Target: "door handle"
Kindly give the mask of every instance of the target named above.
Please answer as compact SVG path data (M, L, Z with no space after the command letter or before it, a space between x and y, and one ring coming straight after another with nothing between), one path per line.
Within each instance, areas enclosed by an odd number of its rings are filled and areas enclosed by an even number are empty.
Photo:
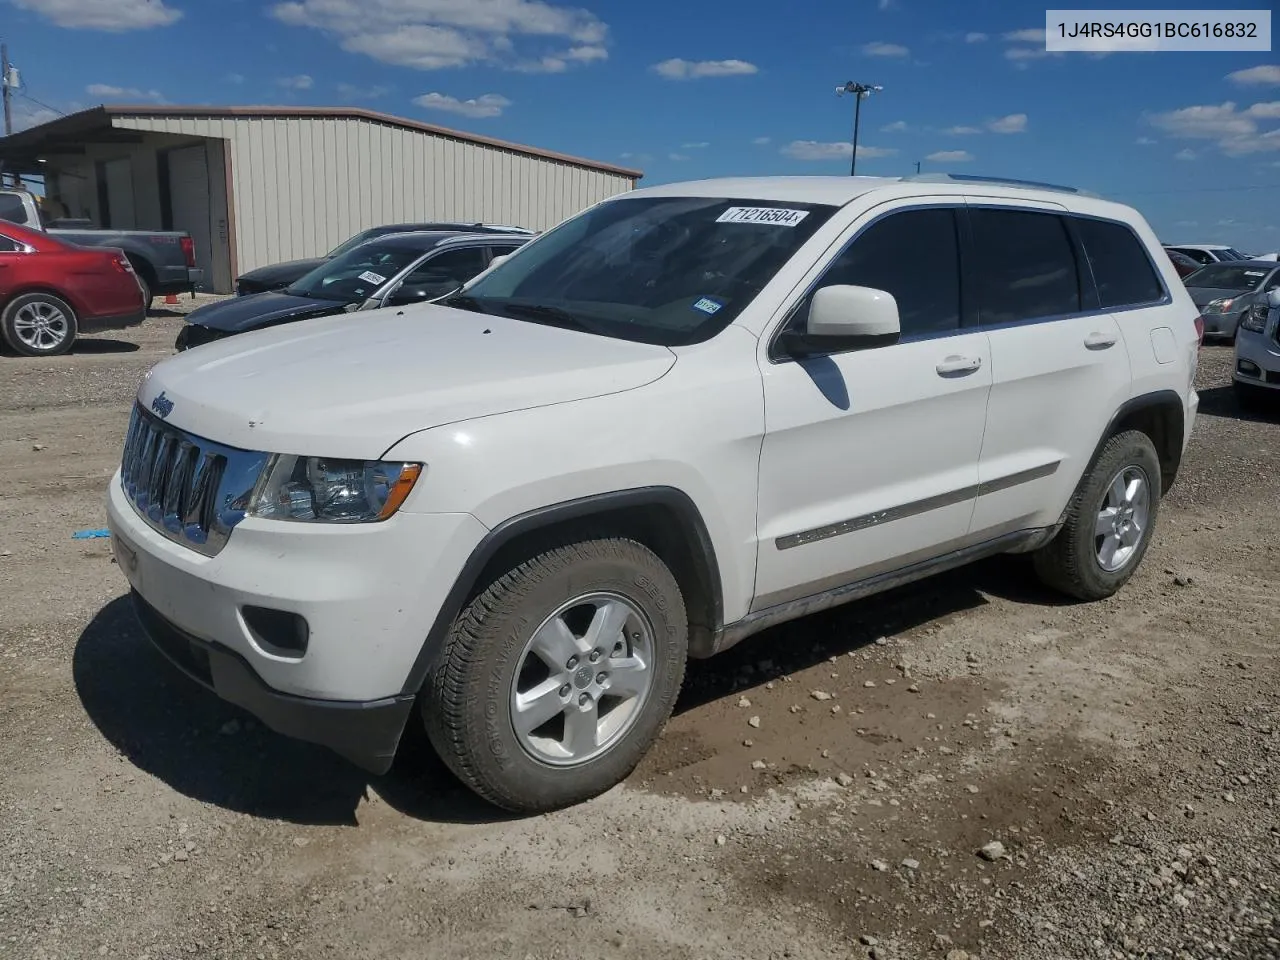
M1087 349L1096 350L1106 349L1114 345L1117 341L1116 335L1108 333L1098 332L1094 331L1085 338L1084 343Z
M970 374L980 369L982 362L981 357L969 357L953 355L946 358L936 366L936 372L941 376L960 376Z

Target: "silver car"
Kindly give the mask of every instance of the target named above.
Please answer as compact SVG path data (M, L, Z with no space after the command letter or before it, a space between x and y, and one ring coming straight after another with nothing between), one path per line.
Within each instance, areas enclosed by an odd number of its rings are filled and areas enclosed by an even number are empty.
M1233 375L1233 386L1239 399L1247 405L1259 400L1269 400L1280 402L1280 289L1272 289L1265 299L1255 303L1239 325L1235 348L1235 367Z
M1264 303L1266 294L1280 286L1280 263L1252 259L1206 265L1185 278L1184 283L1203 319L1206 337L1220 337L1229 341L1235 338L1239 324L1255 304Z

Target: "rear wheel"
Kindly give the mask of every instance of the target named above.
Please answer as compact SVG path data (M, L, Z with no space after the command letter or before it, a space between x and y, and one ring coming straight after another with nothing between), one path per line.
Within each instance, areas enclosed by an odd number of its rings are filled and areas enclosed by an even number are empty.
M13 299L0 314L0 334L11 349L24 356L55 356L66 352L74 342L78 328L74 311L64 300L49 293L37 292L22 295Z
M1082 480L1068 508L1066 523L1053 540L1033 555L1037 575L1048 585L1081 600L1098 600L1112 595L1130 579L1149 546L1159 507L1161 470L1157 454L1149 436L1137 430L1121 433L1108 440L1092 469Z
M507 571L471 601L453 624L439 664L423 693L423 717L429 737L444 761L463 782L493 804L518 812L538 812L569 805L600 794L626 778L659 735L674 706L684 675L688 633L684 602L673 575L657 556L635 541L602 538L552 547Z

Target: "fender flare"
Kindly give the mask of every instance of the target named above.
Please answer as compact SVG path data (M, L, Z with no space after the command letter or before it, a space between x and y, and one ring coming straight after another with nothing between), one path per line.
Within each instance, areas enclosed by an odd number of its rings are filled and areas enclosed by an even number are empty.
M714 548L703 517L691 498L678 488L664 486L649 486L588 496L534 509L506 520L490 530L470 554L441 605L402 688L403 694L416 694L420 691L442 648L449 628L473 594L485 569L502 548L519 537L575 521L589 520L595 516L646 507L662 507L673 511L684 526L688 545L698 554L694 558L704 573L711 596L713 623L705 625L707 651L703 651L690 636L690 656L708 656L713 650L713 639L723 624L723 587Z

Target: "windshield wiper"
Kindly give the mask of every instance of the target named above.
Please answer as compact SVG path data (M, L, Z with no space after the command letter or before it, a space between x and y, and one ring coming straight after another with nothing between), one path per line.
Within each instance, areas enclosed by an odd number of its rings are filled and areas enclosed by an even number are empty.
M536 322L546 322L583 332L596 333L595 329L580 317L561 308L539 304L523 304L507 302L502 305L505 311L517 314L523 314Z

